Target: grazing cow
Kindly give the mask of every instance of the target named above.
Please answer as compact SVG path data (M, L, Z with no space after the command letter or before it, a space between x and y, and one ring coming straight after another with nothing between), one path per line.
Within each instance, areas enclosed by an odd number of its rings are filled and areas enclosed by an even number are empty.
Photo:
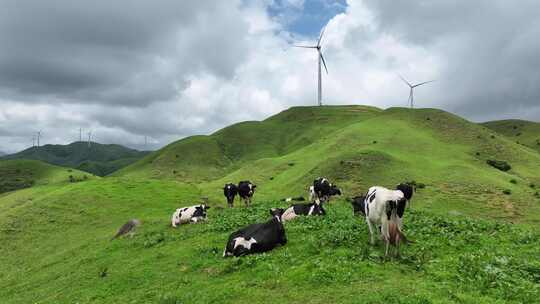
M389 220L386 214L387 205L396 203L396 215L397 217L395 221L399 229L402 230L402 218L405 210L406 200L403 193L399 190L390 190L383 187L376 186L369 189L364 202L365 208L366 219L370 233L371 240L371 244L374 244L374 228L381 226L381 232L383 227L387 226Z
M400 184L396 186L396 190L400 190L404 195L408 203L408 206L411 207L411 201L413 194L416 190L416 188L408 183L400 183Z
M176 228L177 225L189 223L196 223L203 220L206 220L206 210L211 208L205 204L196 205L177 209L173 214L171 219L172 227Z
M294 204L284 211L282 218L283 221L289 221L301 215L310 216L321 215L325 215L326 213L321 203L314 202L316 203L302 204Z
M238 193L238 188L235 184L231 183L227 183L224 187L224 196L226 197L228 206L231 207L233 207L234 199L235 197Z
M365 216L365 196L356 196L351 199L350 200L351 203L353 208L353 216L356 215L360 215Z
M252 197L255 191L256 185L252 183L249 181L240 181L238 185L238 193L241 199L244 200L246 206L250 206Z
M111 241L119 237L124 235L128 235L131 237L133 237L136 228L141 225L141 221L137 219L131 219L126 223L122 226L119 229L115 235L111 240Z
M272 217L272 219L264 223L253 224L243 228L231 234L229 238L222 257L234 256L236 257L256 253L269 251L279 245L285 245L287 242L285 231L281 218L283 214L284 210L280 208L274 208L269 211Z
M313 181L313 186L309 188L310 196L310 200L313 202L318 200L324 202L328 201L331 196L338 195L342 194L340 189L335 185L329 182L328 179L321 177L318 178Z

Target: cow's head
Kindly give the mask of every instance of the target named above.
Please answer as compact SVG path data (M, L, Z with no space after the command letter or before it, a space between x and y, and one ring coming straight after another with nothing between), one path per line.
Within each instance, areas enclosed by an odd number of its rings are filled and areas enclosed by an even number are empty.
M274 208L270 209L270 214L274 217L276 217L281 218L281 217L285 211L285 209L279 208Z
M414 192L416 192L416 188L414 184L406 183L400 183L400 184L396 186L396 190L400 190L404 195L407 200L410 200L412 197Z
M203 212L202 212L204 217L206 217L207 214L206 213L209 208L210 210L210 206L207 206L209 205L203 203L203 204L200 205L200 209L201 208Z
M339 189L336 185L332 184L330 186L329 195L331 196L338 195L342 195L341 189Z

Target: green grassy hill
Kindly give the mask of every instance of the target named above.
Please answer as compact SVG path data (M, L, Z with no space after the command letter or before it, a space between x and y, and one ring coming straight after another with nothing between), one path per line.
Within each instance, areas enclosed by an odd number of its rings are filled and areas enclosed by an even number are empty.
M81 171L50 165L40 161L30 160L0 160L0 194L2 193L30 187L51 184L64 183L87 179L93 175Z
M146 151L139 151L113 144L101 144L92 142L90 146L85 142L75 142L67 145L47 145L29 148L20 152L2 157L2 159L29 159L40 160L51 164L73 168L88 172L100 176L105 176L138 160L149 153Z
M532 257L540 256L540 154L535 151L491 130L441 110L392 108L385 110L360 106L294 107L263 121L236 124L208 136L195 136L178 141L105 178L80 182L38 186L0 195L0 245L0 267L0 299L7 303L408 303L533 303L540 298L540 261ZM301 219L286 225L289 244L269 253L250 257L223 259L221 255L229 233L246 224L268 219L268 208L287 205L277 200L289 196L306 195L306 189L316 176L328 176L344 189L344 196L327 205L327 217ZM369 246L365 221L351 216L351 207L343 198L365 192L372 185L392 186L405 180L426 184L414 195L412 208L405 214L405 232L414 242L403 247L401 259L383 260L383 245ZM258 185L253 207L226 209L222 189L224 182L251 179ZM209 197L211 208L207 223L170 228L170 217L175 208L199 203L202 196ZM109 241L116 229L131 218L139 218L144 222L135 237ZM502 172L486 164L487 159L505 160L513 167L510 171Z
M504 135L510 139L527 146L535 150L540 152L540 123L522 120L510 119L512 120L507 120L493 121L482 123L482 125L494 131Z

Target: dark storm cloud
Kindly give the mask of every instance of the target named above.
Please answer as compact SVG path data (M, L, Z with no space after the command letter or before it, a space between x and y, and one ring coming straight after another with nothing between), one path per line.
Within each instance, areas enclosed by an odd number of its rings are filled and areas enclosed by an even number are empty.
M540 19L537 15L540 11L540 1L507 1L499 0L465 1L438 1L370 0L365 2L373 13L382 33L395 35L404 42L424 47L430 52L437 54L446 61L439 79L438 97L447 109L455 111L470 118L480 120L519 116L540 121L540 61L537 56L540 52Z
M213 1L181 1L171 0L149 1L142 0L128 1L75 1L69 0L35 1L0 0L0 90L2 97L32 102L45 100L50 103L56 101L79 103L109 103L139 106L172 98L178 89L186 83L183 76L194 71L205 70L224 77L231 77L237 64L242 61L246 51L242 39L247 30L247 25L226 6L237 6L237 2Z

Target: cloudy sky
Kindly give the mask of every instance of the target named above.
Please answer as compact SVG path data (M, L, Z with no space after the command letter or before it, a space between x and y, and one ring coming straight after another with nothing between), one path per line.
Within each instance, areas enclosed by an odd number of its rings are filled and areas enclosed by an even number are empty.
M327 26L322 48L330 73L323 78L323 101L327 104L367 104L381 107L406 106L408 89L396 75L401 74L413 83L433 79L438 81L415 90L415 101L419 107L437 107L453 112L475 121L509 118L540 120L540 2L536 0L507 1L503 0L454 0L450 1L404 0L235 0L225 1L185 0L93 0L0 0L0 151L13 152L31 145L34 132L43 130L42 143L68 143L79 139L79 128L93 132L96 142L117 143L142 149L146 135L149 149L155 149L180 138L194 134L207 134L234 122L261 119L294 105L312 105L316 103L316 52L292 47L293 43L314 43L321 28Z

